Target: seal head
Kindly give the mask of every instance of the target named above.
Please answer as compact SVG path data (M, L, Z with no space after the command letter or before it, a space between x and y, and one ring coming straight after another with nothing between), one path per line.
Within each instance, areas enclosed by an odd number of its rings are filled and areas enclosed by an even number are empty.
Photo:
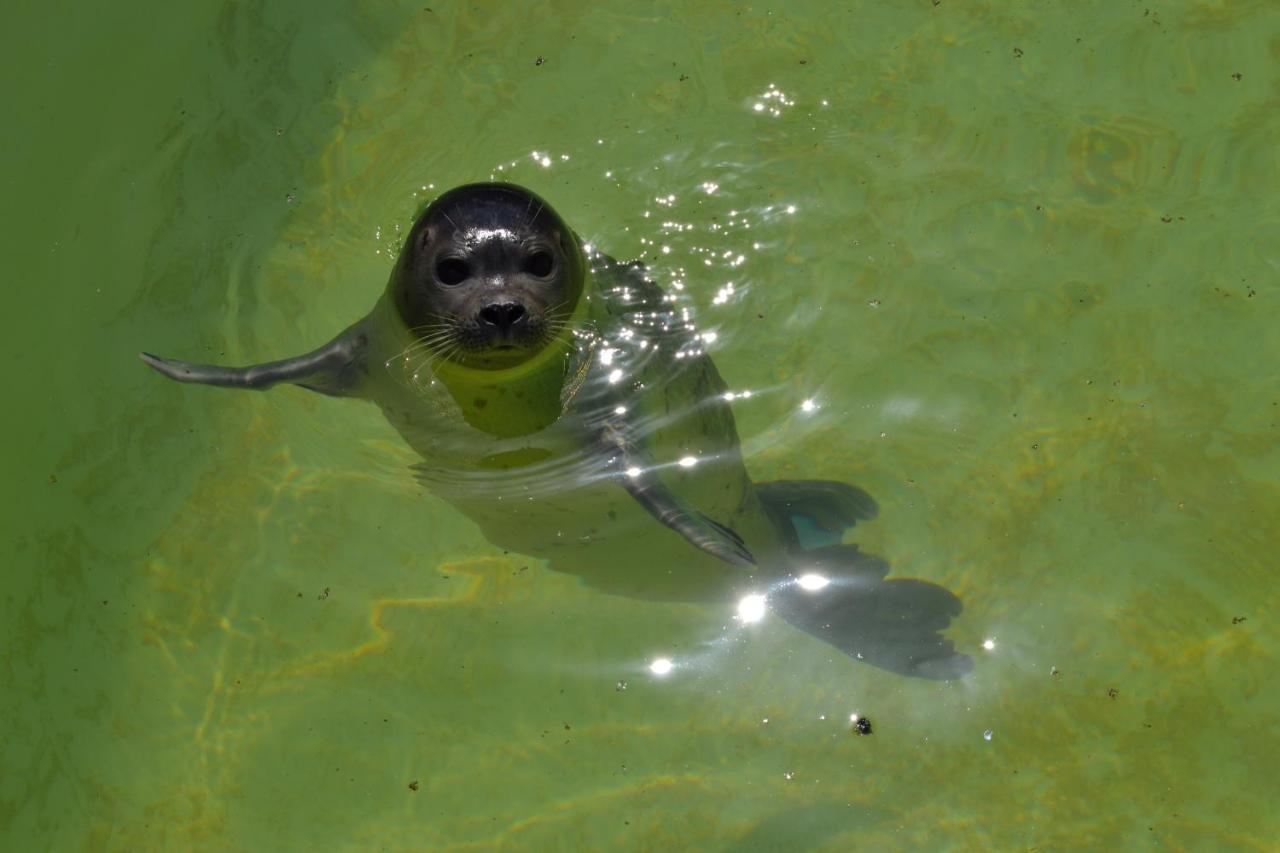
M518 366L543 350L565 332L583 293L586 264L577 237L551 207L530 191L509 183L466 184L441 195L422 212L410 231L389 284L389 293L404 325L439 357L469 368L499 370Z

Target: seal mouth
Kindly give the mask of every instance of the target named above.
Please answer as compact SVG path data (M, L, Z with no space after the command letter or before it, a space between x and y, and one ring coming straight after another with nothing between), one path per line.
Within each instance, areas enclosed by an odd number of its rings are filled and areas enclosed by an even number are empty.
M508 369L534 358L561 339L570 318L563 303L547 308L512 302L501 305L511 322L495 322L481 311L438 316L431 322L411 330L416 340L414 347L419 351L425 350L437 359L476 369ZM517 314L513 308L517 303L520 307Z
M515 328L498 329L470 320L455 320L451 325L451 332L436 348L437 354L447 360L470 367L495 369L513 367L533 357L549 343L548 325L539 318Z

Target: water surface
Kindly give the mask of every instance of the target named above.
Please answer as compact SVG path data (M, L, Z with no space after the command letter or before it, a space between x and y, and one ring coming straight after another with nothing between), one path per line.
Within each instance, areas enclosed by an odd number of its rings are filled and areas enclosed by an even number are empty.
M1262 849L1278 832L1275 554L1280 553L1277 356L1280 16L1268 3L1076 4L1069 10L941 3L724 7L547 4L517 13L476 8L215 3L103 13L18 8L4 34L12 116L3 146L9 292L3 746L0 825L11 849L416 849L456 846L786 849L1156 846ZM484 541L470 523L412 482L409 453L373 407L284 389L257 396L167 384L136 362L136 349L242 364L318 345L373 305L416 205L449 185L492 177L523 182L550 199L587 240L683 286L731 389L751 472L758 479L837 477L869 490L882 512L852 538L905 575L953 588L967 605L950 636L979 659L973 675L953 684L907 679L860 665L774 619L743 629L724 607L611 597ZM850 734L852 713L873 718L872 737ZM658 655L677 662L664 679L646 670Z

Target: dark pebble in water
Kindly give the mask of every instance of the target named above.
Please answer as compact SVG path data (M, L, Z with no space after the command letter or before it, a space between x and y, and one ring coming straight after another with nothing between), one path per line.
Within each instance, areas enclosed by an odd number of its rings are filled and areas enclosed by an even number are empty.
M868 717L858 717L854 725L854 732L859 735L868 735L872 734L872 724Z

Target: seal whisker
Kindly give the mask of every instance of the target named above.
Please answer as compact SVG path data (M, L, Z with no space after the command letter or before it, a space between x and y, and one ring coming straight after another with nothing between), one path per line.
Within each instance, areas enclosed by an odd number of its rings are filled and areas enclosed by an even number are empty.
M430 340L420 339L411 342L401 350L401 354L411 354L430 349L442 342L446 339L442 337Z
M452 337L456 336L458 329L456 325L448 324L439 324L428 331L418 336L414 344L435 344Z
M422 337L409 344L407 348L412 349L428 348L432 347L456 337L456 330L451 328L437 331L428 336Z
M420 339L412 342L401 350L395 358L407 361L420 354L425 356L411 368L415 372L428 362L442 357L440 354L442 349L448 350L457 341L454 328L445 328L434 333L430 339Z

